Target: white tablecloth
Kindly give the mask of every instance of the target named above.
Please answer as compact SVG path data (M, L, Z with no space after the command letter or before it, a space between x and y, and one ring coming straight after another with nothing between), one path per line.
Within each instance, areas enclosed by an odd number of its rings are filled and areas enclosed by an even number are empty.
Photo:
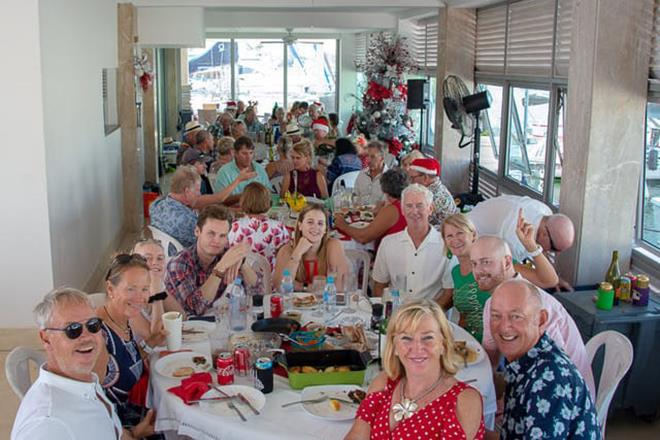
M282 404L300 399L301 392L290 388L287 379L275 375L273 392L266 395L266 404L258 417L247 413L248 422L243 422L237 417L223 417L203 412L197 405L187 406L177 397L165 390L177 385L179 381L161 376L152 370L151 381L150 406L157 410L156 431L166 431L167 438L176 438L181 434L200 440L284 439L325 439L329 440L342 439L350 428L352 421L336 422L315 418L305 412L301 405L296 405L286 408L281 408ZM496 408L495 394L490 363L487 355L481 362L460 370L456 377L460 380L477 379L469 385L479 390L483 397L486 428L492 429ZM210 346L208 341L184 344L184 347L210 356ZM476 341L469 333L456 325L452 324L454 335L457 340ZM235 384L252 385L250 377L236 377ZM378 371L367 371L366 380L375 376ZM369 368L377 368L373 365Z

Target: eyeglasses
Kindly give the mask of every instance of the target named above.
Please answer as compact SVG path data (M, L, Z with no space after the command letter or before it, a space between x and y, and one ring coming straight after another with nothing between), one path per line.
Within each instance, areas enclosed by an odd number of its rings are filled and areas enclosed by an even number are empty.
M134 262L143 263L146 265L147 263L146 259L141 255L133 253L135 254L120 254L116 255L111 264L106 275L105 280L109 280L116 271L118 267Z
M95 334L99 332L101 328L102 320L96 317L90 319L84 323L76 322L71 323L63 328L46 328L43 330L54 331L60 331L64 332L69 339L74 340L78 338L82 335L83 331L83 324L91 334Z

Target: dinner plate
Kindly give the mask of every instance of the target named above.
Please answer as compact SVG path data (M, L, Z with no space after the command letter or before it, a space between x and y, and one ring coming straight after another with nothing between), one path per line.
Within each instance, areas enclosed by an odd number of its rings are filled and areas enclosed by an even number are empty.
M327 420L337 421L354 420L359 404L341 402L338 411L332 408L329 400L325 400L317 403L306 403L302 404L304 410L309 414L315 417ZM325 385L321 386L312 386L304 388L301 396L301 400L307 400L319 398L324 396L334 397L348 401L352 400L348 397L348 392L357 389L363 389L355 385Z
M178 369L184 367L191 367L195 373L208 371L211 367L211 359L203 354L196 352L191 352L178 352L167 355L157 360L154 366L155 371L163 376L175 379L183 379L188 376L182 376L180 377L174 376L174 372ZM203 357L207 360L205 364L198 365L194 363L193 358L196 357Z
M195 320L191 321L184 321L182 324L182 340L184 343L197 342L203 341L208 339L209 335L215 328L215 323L204 321Z
M312 309L316 308L319 304L315 297L313 293L305 292L293 292L292 306L297 309ZM313 303L304 304L296 305L296 298L300 299L308 297L309 295L315 298Z
M356 221L358 222L350 223L350 226L360 229L365 228L371 223L364 221Z
M265 405L266 401L265 395L260 391L252 387L241 385L228 385L219 387L224 392L229 395L236 395L240 393L244 396L257 411L261 411ZM229 407L227 400L220 400L218 401L203 401L199 402L199 407L202 411L216 415L226 417L239 417L235 410ZM231 399L241 413L247 418L256 416L250 407L240 399ZM215 389L211 389L202 396L206 398L221 397L222 395Z
M468 361L467 364L468 366L478 364L483 360L485 355L485 351L480 344L476 343L472 341L466 341L466 346L477 354L476 358L471 361ZM459 367L464 365L463 357L459 355L458 358L460 363ZM458 342L459 340L454 341Z

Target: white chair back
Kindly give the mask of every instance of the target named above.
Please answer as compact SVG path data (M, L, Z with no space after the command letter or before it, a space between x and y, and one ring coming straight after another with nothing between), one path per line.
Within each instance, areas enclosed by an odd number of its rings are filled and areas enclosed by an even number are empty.
M608 330L595 335L587 342L586 347L587 354L590 364L592 363L594 358L600 347L604 347L604 360L598 388L596 394L596 406L598 422L601 428L602 437L605 438L605 427L609 407L619 383L630 367L633 359L633 346L627 337L616 331Z
M178 240L173 237L158 229L150 225L147 226L151 232L153 238L160 241L165 251L166 265L170 258L185 248Z
M34 362L38 367L45 362L45 355L41 352L29 347L18 346L11 351L8 355L5 362L5 368L7 380L14 393L22 400L22 399L32 384L32 380L30 374L30 361Z
M368 286L370 275L371 256L367 251L354 249L348 249L344 251L349 262L349 270L357 276L359 285L363 295L367 295Z
M272 270L269 262L267 258L259 254L253 252L249 252L246 258L250 265L261 278L261 283L263 287L263 294L266 295L272 293Z
M94 293L88 294L88 297L92 305L95 309L100 307L104 305L106 301L107 297L107 295L104 291L100 293Z
M353 171L341 175L337 177L333 183L332 192L333 195L337 189L343 186L348 189L352 189L354 186L358 175L361 171Z
M281 188L283 180L283 176L281 175L270 179L270 181L276 194L280 194L281 192Z

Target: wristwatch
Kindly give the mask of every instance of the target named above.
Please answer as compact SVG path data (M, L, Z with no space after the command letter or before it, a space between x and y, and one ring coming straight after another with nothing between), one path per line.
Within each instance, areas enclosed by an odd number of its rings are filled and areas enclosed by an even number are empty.
M148 302L150 304L156 301L165 300L167 297L167 293L166 291L162 291L162 292L155 294L149 297Z
M543 253L543 249L542 246L538 245L537 244L537 248L533 251L528 254L533 258L538 256L542 254Z
M145 340L144 341L143 339L138 342L138 346L146 353L148 354L152 354L153 352L153 348L148 345Z

